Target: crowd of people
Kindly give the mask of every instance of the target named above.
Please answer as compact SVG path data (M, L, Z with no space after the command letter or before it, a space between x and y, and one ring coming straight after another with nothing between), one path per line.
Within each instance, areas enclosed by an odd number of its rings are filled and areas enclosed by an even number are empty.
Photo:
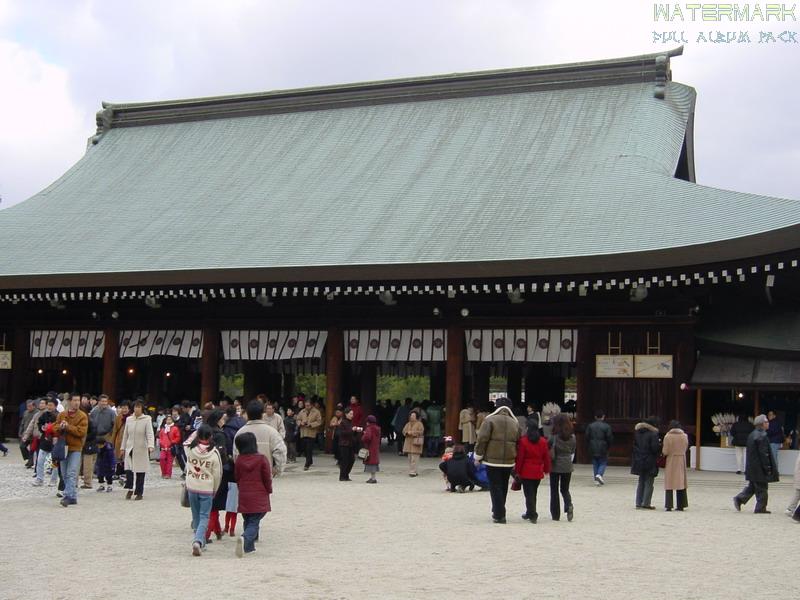
M347 406L337 405L325 429L321 400L298 395L285 402L270 402L263 393L243 406L243 399L222 398L201 408L188 401L160 411L145 405L143 398L114 404L108 396L48 393L45 397L27 401L19 425L20 451L27 467L33 470L33 486L55 486L62 506L67 507L78 503L78 488L111 494L117 484L123 487L127 500L142 501L151 460L159 463L162 478L171 479L176 462L185 488L184 503L192 512L192 554L200 556L214 537L235 536L238 514L243 516L243 533L237 540L236 555L244 556L255 552L260 522L269 511L273 477L281 475L287 463L296 462L298 447L304 456L304 470L312 469L314 452L329 447L339 467L339 481L348 482L357 458L362 462L368 485L378 483L382 439L408 459L408 476L417 477L420 456L441 456L440 469L449 492L489 490L493 522L506 523L507 490L522 490L525 501L523 519L537 524L537 492L542 479L549 477L551 519L573 521L575 514L570 488L577 443L571 418L562 412L543 420L531 405L525 417L516 416L507 397L497 399L494 407L468 405L459 413L460 444L442 435L443 408L430 403L379 404L373 414L366 414L355 396ZM650 417L635 425L631 472L638 476L634 508L651 511L655 479L664 468L665 511L682 511L688 508L686 458L689 440L678 421L672 421L662 440L657 417ZM732 500L737 511L755 495L755 513L767 513L768 483L778 479L777 459L769 434L771 419L760 414L743 436L744 424L731 432L737 445L745 438L741 464L748 485ZM602 486L614 435L601 409L585 430L586 448L593 465L592 478L595 485ZM800 458L795 471L795 495L786 512L800 523ZM224 527L219 521L225 511Z

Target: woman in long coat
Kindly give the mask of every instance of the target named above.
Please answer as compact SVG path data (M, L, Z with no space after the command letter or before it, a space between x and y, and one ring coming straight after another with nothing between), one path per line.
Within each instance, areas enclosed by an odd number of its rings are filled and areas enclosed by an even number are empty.
M662 448L662 453L666 458L665 477L664 481L665 493L665 510L670 512L673 508L673 489L676 493L677 501L676 510L681 511L688 507L687 488L686 453L688 449L688 437L677 420L672 420L669 425L670 429L664 437Z
M145 476L149 466L150 454L154 450L155 442L151 416L144 413L144 404L138 400L134 405L133 414L129 416L125 422L121 443L123 451L125 473L126 477L125 488L127 490L126 499L130 499L135 494L134 500L142 500ZM134 475L135 477L135 491L134 488Z
M409 421L404 427L402 431L404 438L403 452L407 454L409 458L409 477L417 477L417 465L424 446L424 425L418 418L418 413L413 410L409 414Z

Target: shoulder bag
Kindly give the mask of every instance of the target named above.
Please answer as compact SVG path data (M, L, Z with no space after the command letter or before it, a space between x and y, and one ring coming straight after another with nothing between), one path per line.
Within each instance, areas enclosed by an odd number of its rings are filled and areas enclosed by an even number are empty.
M57 437L51 452L51 457L53 461L61 462L66 460L67 456L67 447L65 437L64 435Z
M359 459L363 460L367 460L369 457L369 450L366 448L360 448L357 455Z

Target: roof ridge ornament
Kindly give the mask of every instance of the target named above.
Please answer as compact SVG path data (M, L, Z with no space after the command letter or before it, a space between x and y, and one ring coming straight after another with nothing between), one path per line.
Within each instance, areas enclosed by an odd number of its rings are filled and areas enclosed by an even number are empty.
M91 139L92 145L96 145L100 140L105 132L107 132L111 127L114 115L114 111L113 107L104 102L103 104L103 108L96 113L96 121L97 129L95 134Z
M655 62L656 73L655 74L655 80L654 97L661 100L665 99L666 83L668 79L669 61L669 56L666 54L656 57Z

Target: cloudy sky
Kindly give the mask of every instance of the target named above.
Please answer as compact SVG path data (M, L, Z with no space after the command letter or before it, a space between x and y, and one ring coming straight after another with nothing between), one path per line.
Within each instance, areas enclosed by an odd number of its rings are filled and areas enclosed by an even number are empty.
M800 199L800 23L789 15L783 20L740 22L691 20L690 12L670 23L654 19L654 3L645 1L561 0L240 0L186 1L0 0L0 209L26 199L58 177L82 156L101 101L142 101L216 95L444 73L571 62L648 53L674 47L676 42L661 43L654 32L674 31L686 39L684 56L672 60L673 78L698 90L695 136L698 181L703 184L756 193ZM718 30L750 39L750 43L710 43ZM763 32L770 32L776 42L759 43Z

